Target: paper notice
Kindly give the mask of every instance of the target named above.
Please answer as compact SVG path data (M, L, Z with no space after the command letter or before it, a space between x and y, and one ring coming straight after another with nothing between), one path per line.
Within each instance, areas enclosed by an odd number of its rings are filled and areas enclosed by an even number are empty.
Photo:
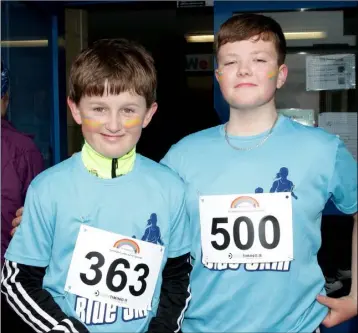
M312 56L306 56L306 91L329 90L340 90L353 89L356 87L355 68L355 54L340 54L336 55Z
M328 132L338 135L345 144L346 144L347 148L352 154L357 161L357 112L324 112L319 114L318 121L318 126L324 129Z
M292 119L293 120L298 122L304 125L313 126L315 126L315 114L314 110L308 109L301 109L292 108L288 109L278 109L277 111L282 114Z

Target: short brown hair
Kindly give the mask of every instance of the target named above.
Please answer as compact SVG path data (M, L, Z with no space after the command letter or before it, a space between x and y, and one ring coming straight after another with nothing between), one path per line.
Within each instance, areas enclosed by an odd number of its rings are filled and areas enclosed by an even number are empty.
M284 63L286 55L286 40L281 27L275 20L267 16L256 14L243 14L239 15L235 15L222 24L219 31L216 36L215 41L215 50L217 54L221 46L227 43L230 43L238 41L247 40L258 35L258 40L271 41L274 43L278 54L278 64L280 65Z
M157 77L153 57L146 51L144 47L134 42L123 39L103 39L97 41L91 46L81 52L77 57L73 63L70 71L69 84L69 97L74 103L78 104L83 96L102 96L107 86L107 94L119 94L122 92L131 91L145 98L148 108L156 99Z

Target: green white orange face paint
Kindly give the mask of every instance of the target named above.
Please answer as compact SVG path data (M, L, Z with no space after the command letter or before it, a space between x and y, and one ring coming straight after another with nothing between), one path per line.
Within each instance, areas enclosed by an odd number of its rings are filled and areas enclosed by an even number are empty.
M101 121L89 118L90 117L84 117L82 122L84 127L89 130L96 130L100 128L103 124Z
M277 71L270 71L268 74L268 78L271 80L277 77L278 73Z
M123 124L124 128L128 129L141 125L141 119L139 117L135 117L137 118L128 119L123 122Z
M104 124L105 126L105 122L88 117L84 117L82 120L83 127L88 131L98 131ZM140 117L134 117L136 118L121 120L123 128L128 129L130 129L141 125L142 123Z

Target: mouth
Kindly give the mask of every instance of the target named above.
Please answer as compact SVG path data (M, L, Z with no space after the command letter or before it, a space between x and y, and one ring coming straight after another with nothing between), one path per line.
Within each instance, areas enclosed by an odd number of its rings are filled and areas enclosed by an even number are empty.
M241 83L235 86L235 88L251 87L253 87L257 86L256 84L248 83Z
M110 135L101 133L102 138L103 137L107 140L111 141L115 141L121 138L123 136L119 135Z

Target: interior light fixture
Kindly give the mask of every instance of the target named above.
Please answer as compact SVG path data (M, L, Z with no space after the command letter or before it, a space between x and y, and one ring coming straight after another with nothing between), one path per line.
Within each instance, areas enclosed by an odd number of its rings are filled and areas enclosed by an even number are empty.
M284 34L286 39L289 40L296 40L317 39L323 39L327 36L326 32L322 31L305 31L303 32L285 32ZM215 41L214 40L214 35L210 34L189 34L185 36L186 41L190 43L202 43L206 42L206 43Z
M6 40L0 41L0 46L3 47L48 47L49 45L48 40L44 39L42 40ZM58 45L60 46L64 46L64 39L59 37L58 41Z
M286 39L289 40L316 39L322 39L326 37L327 36L326 32L320 31L312 31L310 32L306 31L304 32L285 32L284 34Z
M48 45L48 40L2 40L4 41L0 41L0 45L3 47L47 47Z
M200 35L201 34L194 35L195 34L191 35L186 35L185 37L187 42L194 43L207 43L214 42L214 35L210 34Z

